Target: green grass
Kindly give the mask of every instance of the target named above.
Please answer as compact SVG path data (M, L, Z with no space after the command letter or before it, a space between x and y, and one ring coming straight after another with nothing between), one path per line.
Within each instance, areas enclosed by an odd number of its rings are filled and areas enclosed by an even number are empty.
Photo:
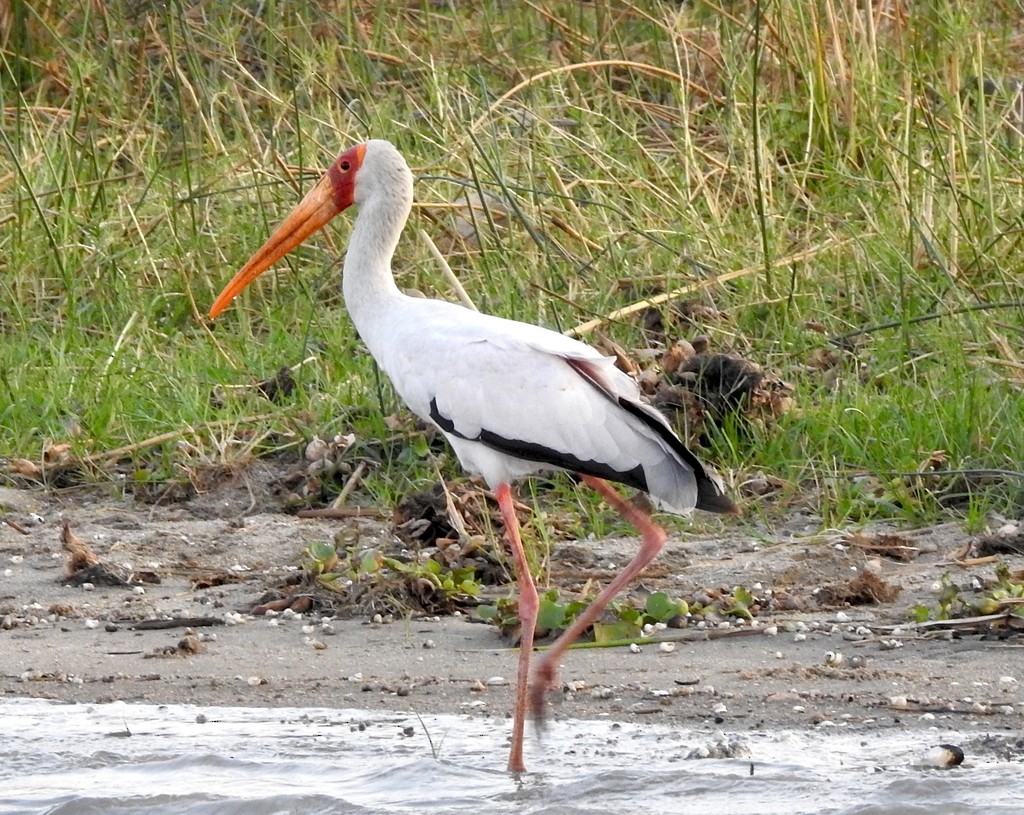
M95 456L171 432L180 437L133 453L136 463L169 478L210 463L235 465L317 434L352 431L367 440L393 437L382 418L402 409L355 338L337 289L338 265L351 220L345 217L255 286L215 324L203 316L219 290L341 148L368 137L388 137L404 151L417 174L417 207L395 262L399 285L453 297L417 230L430 234L481 309L565 330L657 292L706 283L687 297L715 307L723 317L676 327L679 336L708 335L715 350L736 350L795 386L793 410L770 423L718 433L705 453L738 484L752 472L773 473L790 486L773 507L809 499L829 525L885 515L920 522L951 511L976 518L989 509L1020 511L1022 476L969 474L920 491L895 474L917 471L935 450L945 450L951 470L1022 470L1024 323L1022 139L1011 133L1012 102L970 89L968 77L1019 77L1020 3L971 0L928 8L895 3L869 17L836 0L747 3L333 3L242 6L215 2L148 4L30 4L15 0L0 32L0 455L39 460L49 443L71 441L78 456ZM399 437L360 499L384 501L430 477L430 462L403 454ZM232 390L222 405L209 399L215 386L249 384L308 358L296 394L280 405ZM453 217L467 190L506 199L507 220L480 220L478 246L454 240ZM645 345L640 318L609 321L601 331L628 349ZM821 348L835 351L839 368L826 374L807 365ZM827 339L855 333L840 350ZM717 285L710 277L747 270Z

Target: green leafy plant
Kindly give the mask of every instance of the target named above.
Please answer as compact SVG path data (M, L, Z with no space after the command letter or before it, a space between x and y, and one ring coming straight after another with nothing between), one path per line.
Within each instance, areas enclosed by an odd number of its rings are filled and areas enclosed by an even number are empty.
M333 543L315 542L308 545L304 551L302 561L304 570L318 584L331 591L346 591L351 583L361 582L416 581L423 581L430 588L440 592L447 600L469 600L478 596L481 587L475 578L475 569L471 566L448 568L431 558L403 560L385 554L379 549L371 548L339 555Z

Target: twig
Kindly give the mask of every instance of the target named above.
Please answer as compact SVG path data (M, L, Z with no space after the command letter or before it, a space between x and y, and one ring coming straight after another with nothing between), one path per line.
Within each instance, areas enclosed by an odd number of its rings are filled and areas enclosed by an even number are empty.
M15 531L27 536L31 533L26 528L6 516L0 518L0 522L5 524Z
M251 423L277 418L279 414L259 414L238 419L228 419L211 422L204 425L200 428L188 427L157 435L136 443L111 450L92 454L82 459L82 463L89 464L106 464L125 456L184 436L189 433L197 432L201 429L209 430L236 425Z
M600 318L593 319L565 332L569 336L580 337L592 331L606 322L610 322L690 293L702 290L721 283L760 272L766 267L760 263L756 265L724 273L708 279L691 283L668 292L653 296L616 310ZM817 246L770 262L771 267L781 267L809 259L826 250L839 247L850 241L829 240Z
M832 344L842 348L850 338L888 329L942 318L970 312L1006 308L1019 308L1024 307L1024 301L1009 301L994 303L980 303L940 312L935 312L906 319L897 319L859 329L843 334L830 337L828 341Z
M474 311L478 310L459 280L426 231L421 228L418 233L439 265L443 274L456 293L460 301L468 308Z
M350 493L359 483L368 468L367 462L360 460L355 469L346 481L341 490L330 506L331 509L338 509L342 507Z
M300 518L338 519L361 518L372 518L385 521L390 515L381 509L354 507L330 507L332 508L308 509L300 510L295 514Z

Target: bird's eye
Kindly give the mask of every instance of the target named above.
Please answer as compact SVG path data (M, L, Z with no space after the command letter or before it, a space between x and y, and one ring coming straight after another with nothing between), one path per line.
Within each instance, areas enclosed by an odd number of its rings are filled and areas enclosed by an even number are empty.
M346 160L346 161L341 162L340 167L342 171L347 171L351 168L350 162Z

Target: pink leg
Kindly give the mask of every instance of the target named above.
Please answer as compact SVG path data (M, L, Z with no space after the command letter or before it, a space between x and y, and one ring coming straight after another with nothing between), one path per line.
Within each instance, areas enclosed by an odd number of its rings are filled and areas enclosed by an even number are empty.
M500 484L496 490L497 501L505 524L508 540L512 549L519 586L519 597L518 610L521 628L511 751L507 769L512 772L524 772L523 746L529 679L530 663L539 604L539 599L521 540L510 487L508 484Z
M530 691L530 706L533 717L539 721L543 718L546 694L554 684L560 659L566 651L590 625L597 621L610 601L643 570L660 551L666 539L666 534L650 517L647 513L626 500L604 480L583 474L583 481L602 495L606 501L639 530L642 536L642 544L636 555L572 624L539 659Z

